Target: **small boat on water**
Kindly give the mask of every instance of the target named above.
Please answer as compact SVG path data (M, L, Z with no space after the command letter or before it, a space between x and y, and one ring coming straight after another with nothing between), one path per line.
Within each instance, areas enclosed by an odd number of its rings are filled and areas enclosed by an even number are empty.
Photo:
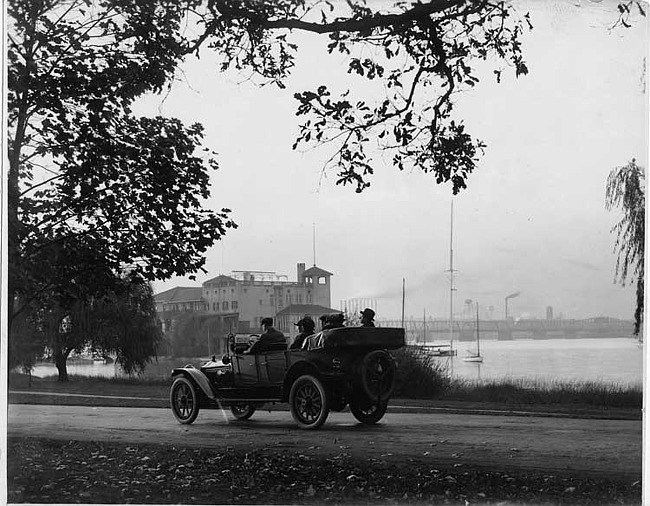
M461 359L465 362L472 362L479 363L483 362L483 358L480 353L480 341L479 322L479 318L478 303L476 309L476 344L477 346L476 351L467 350L467 355Z
M429 356L436 357L447 357L456 355L456 350L452 349L450 344L444 344L436 345L430 344L426 344L422 346L422 350L426 351Z
M483 357L477 352L473 352L468 350L467 355L461 359L465 362L483 362Z

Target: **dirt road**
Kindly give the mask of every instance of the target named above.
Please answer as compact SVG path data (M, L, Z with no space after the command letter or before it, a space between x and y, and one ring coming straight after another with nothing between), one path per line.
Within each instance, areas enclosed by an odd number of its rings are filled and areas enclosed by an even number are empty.
M326 424L319 431L305 431L297 428L288 412L258 411L249 422L238 422L227 412L203 410L195 423L188 426L178 424L169 409L26 405L11 404L9 408L8 435L41 437L69 440L101 440L134 443L163 443L176 446L253 449L291 449L314 455L332 455L346 453L366 458L399 459L409 458L437 463L468 464L496 469L525 469L599 477L640 479L642 471L642 421L606 420L481 415L388 413L378 426L359 425L350 413L331 413Z

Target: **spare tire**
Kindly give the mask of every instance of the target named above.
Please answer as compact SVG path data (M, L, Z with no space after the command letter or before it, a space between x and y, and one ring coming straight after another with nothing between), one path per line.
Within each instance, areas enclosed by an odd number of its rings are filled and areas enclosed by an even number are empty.
M362 360L360 370L361 384L366 395L373 401L382 402L388 399L392 393L394 388L396 367L395 362L391 355L386 350L374 350L367 354Z

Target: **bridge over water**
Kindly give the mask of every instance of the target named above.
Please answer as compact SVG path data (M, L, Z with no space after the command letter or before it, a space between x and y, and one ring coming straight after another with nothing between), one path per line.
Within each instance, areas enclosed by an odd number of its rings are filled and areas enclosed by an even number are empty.
M493 339L502 340L525 339L580 338L598 338L629 337L633 335L634 322L630 320L622 320L611 318L592 318L583 320L565 319L546 320L540 319L516 320L482 320L478 323L481 339ZM428 342L449 341L451 336L449 320L404 320L404 326L407 336L407 341L424 343ZM476 320L453 320L453 341L472 341L476 339L477 324ZM402 327L402 320L380 320L377 324L387 327Z

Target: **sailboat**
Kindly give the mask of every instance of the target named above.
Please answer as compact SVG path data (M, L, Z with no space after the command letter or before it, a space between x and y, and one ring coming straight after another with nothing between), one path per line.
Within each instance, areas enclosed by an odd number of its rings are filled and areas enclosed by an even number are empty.
M478 363L483 362L483 358L480 353L480 343L479 320L479 316L478 303L476 309L476 343L477 347L475 352L473 351L467 350L467 355L461 359L465 362L476 362Z

